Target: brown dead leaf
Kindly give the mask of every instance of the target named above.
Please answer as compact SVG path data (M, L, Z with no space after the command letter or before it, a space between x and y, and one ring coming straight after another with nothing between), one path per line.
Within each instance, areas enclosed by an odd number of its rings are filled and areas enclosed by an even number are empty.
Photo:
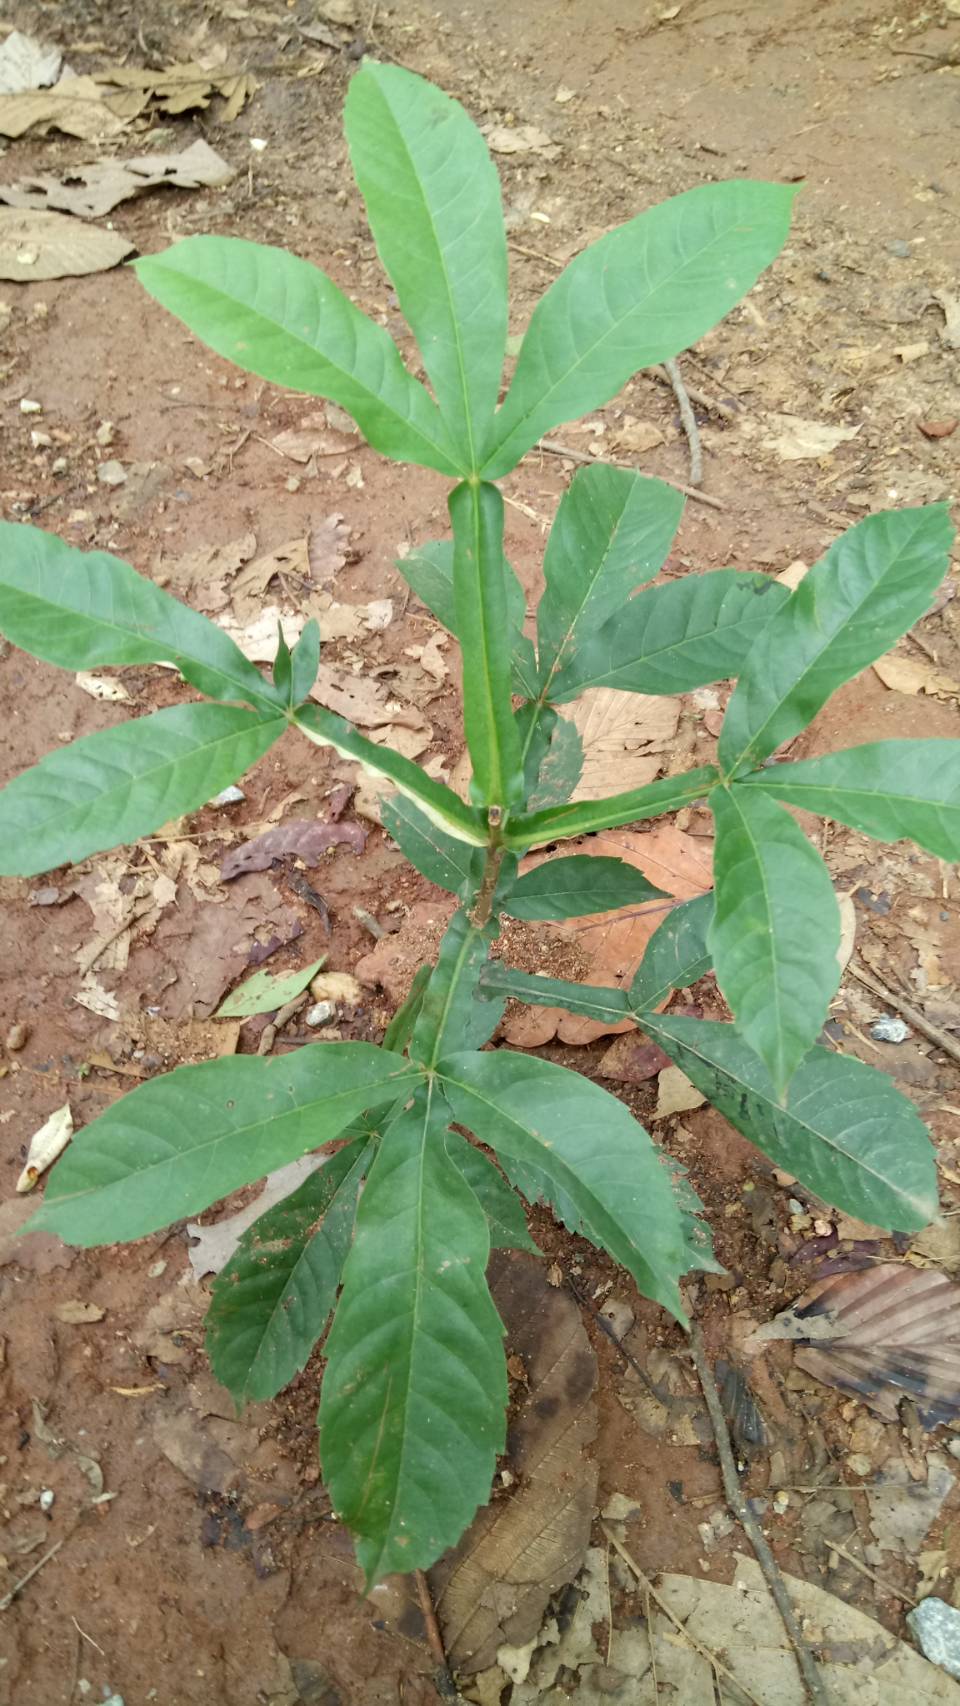
M761 441L765 447L775 452L780 460L817 460L830 454L840 445L856 437L861 430L862 422L854 427L834 426L786 413L772 413L767 416L767 430Z
M599 1064L600 1076L629 1084L638 1084L648 1081L670 1066L670 1057L654 1043L648 1041L634 1029L617 1037L604 1054Z
M587 689L574 704L561 707L559 712L576 726L584 746L584 769L572 799L577 800L599 800L611 794L644 785L658 775L664 761L658 755L667 751L676 734L681 708L679 699L623 692L609 688Z
M928 439L935 440L949 438L956 430L959 423L957 417L947 419L923 420L917 422L919 431Z
M172 114L208 107L214 95L219 93L225 104L217 115L221 122L232 122L260 85L252 74L227 65L209 69L194 62L173 65L161 71L125 66L117 66L98 71L93 80L103 90L106 85L105 98L114 109L125 110L129 116L137 116L148 103L157 111Z
M181 188L215 187L227 183L234 175L233 169L200 137L180 153L147 155L124 161L103 161L71 168L60 177L40 175L0 186L0 201L19 209L59 211L87 219L101 218L119 204L163 184Z
M712 887L712 841L687 834L668 821L645 833L618 829L575 843L565 843L561 856L575 853L621 858L641 871L655 886L682 901L706 892ZM667 902L658 899L641 905L550 925L550 932L575 939L591 967L582 981L589 985L621 987L631 982L649 940L665 916ZM527 1007L522 1018L505 1020L503 1030L506 1040L519 1047L537 1046L556 1034L562 1042L579 1046L605 1034L633 1030L633 1021L625 1020L616 1026L551 1009ZM545 862L543 856L535 855L521 863L522 872ZM538 1044L519 1039L529 1037L537 1024Z
M45 87L54 84L61 70L62 54L59 48L46 44L13 28L0 49L0 94L13 94Z
M356 431L344 432L330 427L325 412L314 412L303 417L299 425L282 431L269 441L271 448L280 455L299 464L308 464L316 456L345 455L357 449L361 441Z
M653 1119L661 1120L675 1114L693 1110L705 1104L705 1098L676 1065L669 1065L661 1071L658 1080L658 1099Z
M815 1284L792 1307L753 1334L749 1347L756 1350L771 1339L790 1339L798 1344L796 1364L825 1383L856 1394L865 1404L889 1421L898 1420L898 1406L905 1390L913 1398L925 1428L960 1416L960 1288L937 1271L886 1264L831 1276Z
M287 856L295 856L311 867L318 865L326 852L335 845L346 844L357 854L362 853L368 835L359 824L292 819L267 831L226 854L221 862L221 877L226 882L248 872L268 870L273 862Z
M86 225L61 213L22 211L11 208L0 208L0 279L21 282L33 282L80 276L108 270L133 252L134 246L114 231Z
M257 547L256 534L249 532L227 543L200 547L173 561L164 561L159 565L156 578L161 585L170 586L189 594L190 602L197 608L206 612L221 611L227 602L226 581L253 557Z
M524 1365L526 1379L510 1429L508 1466L514 1478L510 1491L480 1511L461 1543L430 1572L431 1586L449 1659L469 1675L491 1666L501 1645L519 1646L536 1636L549 1598L577 1574L585 1555L594 1511L598 1469L585 1452L598 1428L595 1405L596 1363L577 1306L567 1294L548 1285L542 1263L519 1253L497 1253L490 1265L491 1292L505 1326L509 1349Z
M960 684L937 666L925 660L894 653L877 660L872 667L883 684L894 691L912 694L925 694L943 699L957 698L960 694Z
M119 135L126 127L128 117L117 111L96 79L91 76L64 78L53 87L0 96L0 135L16 139L32 129L43 134L51 128L88 141L103 140ZM144 96L131 116L136 116L146 103Z
M66 1301L54 1306L53 1313L56 1319L64 1324L73 1325L92 1324L104 1320L107 1311L96 1304L75 1299Z
M941 339L948 347L960 349L960 293L943 290L931 292L943 310L945 323L941 331Z

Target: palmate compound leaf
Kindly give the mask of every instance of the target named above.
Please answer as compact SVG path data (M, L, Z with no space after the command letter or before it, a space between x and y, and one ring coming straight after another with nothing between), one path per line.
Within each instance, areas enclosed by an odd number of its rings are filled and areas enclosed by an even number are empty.
M722 1114L773 1161L825 1201L872 1225L907 1231L924 1226L938 1210L934 1151L929 1136L912 1103L902 1096L885 1073L821 1047L814 1047L793 1074L784 1104L763 1065L731 1025L670 1015L639 1014L638 1023Z
M615 1097L579 1075L537 1058L499 1052L447 1056L437 1068L456 1120L493 1149L513 1182L543 1195L572 1229L607 1251L630 1272L640 1290L686 1322L677 1281L690 1268L712 1266L707 1233L693 1217L697 1202L683 1181L674 1178L646 1132Z
M321 270L285 251L236 238L205 235L184 238L168 250L133 263L142 286L216 353L272 383L333 400L351 414L369 444L386 456L427 466L454 477L464 470L439 411L424 387L408 371L387 331L359 311Z
M401 67L367 61L351 80L344 115L351 160L380 256L396 288L402 312L415 333L439 408L465 467L477 470L496 407L507 332L507 251L499 179L484 139L463 108L439 89Z
M270 748L287 726L284 718L219 704L188 704L169 708L74 741L16 777L0 794L0 874L30 876L137 839L176 817L196 810L245 772Z
M708 797L717 831L714 853L715 909L707 940L719 986L733 1014L739 1033L765 1064L779 1092L784 1090L795 1068L816 1040L839 982L840 913L830 877L820 855L788 812L759 790L733 786L715 788Z
M507 1387L501 1324L484 1278L491 1240L482 1206L447 1149L445 1135L451 1116L436 1081L422 1087L386 1131L359 1203L354 1241L344 1268L341 1301L327 1342L319 1421L322 1470L336 1511L355 1534L359 1560L369 1585L392 1572L426 1568L458 1538L489 1493L496 1456L504 1442Z
M273 1397L302 1369L324 1331L335 1300L341 1272L352 1235L360 1185L374 1149L362 1136L345 1145L291 1194L255 1222L244 1235L235 1254L214 1281L205 1330L206 1345L213 1372L240 1405Z
M808 724L836 689L880 657L926 612L947 569L953 532L945 504L873 514L845 532L801 581L790 597L758 636L743 667L725 716L718 749L720 765L726 776L753 767Z
M638 369L673 357L697 341L732 308L779 252L787 236L794 186L739 180L697 187L637 216L579 253L538 303L524 338L510 390L495 420L484 476L492 481L506 474L544 433L609 401Z
M554 679L550 694L557 704L597 686L659 696L683 692L737 674L758 635L789 596L787 589L765 575L722 569L644 588L597 632L588 635Z
M664 563L682 517L684 498L677 490L660 481L617 468L599 465L578 470L561 500L548 538L544 561L546 587L537 612L540 680L547 692L558 669L570 661L608 619L622 608L635 588L654 577Z
M28 525L0 522L0 631L21 649L60 667L78 672L111 665L169 662L199 691L217 699L242 700L276 715L284 702L222 629L137 573L128 563L105 552L81 552L53 535Z
M248 1056L219 1059L179 1068L126 1094L76 1136L50 1178L43 1204L30 1224L83 1247L132 1240L185 1217L197 1215L215 1201L333 1139L362 1111L392 1102L419 1081L421 1071L401 1057L366 1043L319 1043L275 1059Z
M892 842L907 837L938 857L952 862L960 857L960 739L904 739L872 743L789 764L774 765L741 779L737 786L756 788L780 801L841 822L880 841Z

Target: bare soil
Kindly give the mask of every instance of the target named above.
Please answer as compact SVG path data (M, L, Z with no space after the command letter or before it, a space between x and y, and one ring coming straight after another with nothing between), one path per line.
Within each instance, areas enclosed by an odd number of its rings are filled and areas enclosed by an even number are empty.
M160 65L226 49L261 85L233 124L208 111L162 120L170 150L203 134L238 171L220 192L159 191L119 208L113 223L143 253L211 229L285 246L321 264L416 357L378 265L347 162L339 115L362 44L442 83L484 124L539 126L555 147L499 157L511 238L513 331L569 255L636 210L704 180L742 174L805 182L788 248L748 301L683 361L687 381L726 410L699 409L710 504L690 501L668 573L729 564L779 573L799 557L810 564L843 528L875 508L957 496L957 437L927 438L917 424L960 415L960 381L936 293L959 287L957 72L936 59L960 48L957 8L844 0L624 5L621 0L374 6L328 50L297 33L317 19L312 5L157 3L148 8L67 0L8 8L6 21L61 45L76 71L116 62ZM211 1011L260 946L280 938L269 968L284 970L326 954L328 968L350 972L375 946L358 906L397 938L396 985L413 972L446 910L372 821L362 854L338 847L305 877L327 902L330 928L283 867L220 885L218 855L292 798L298 817L322 812L343 767L291 739L247 777L243 803L205 811L132 853L1 887L0 1038L23 1026L0 1066L0 1597L56 1543L61 1548L0 1618L0 1706L50 1706L119 1694L127 1706L294 1706L298 1699L362 1706L434 1700L431 1659L413 1623L404 1635L361 1596L349 1542L331 1514L316 1460L317 1361L280 1400L236 1416L203 1361L202 1298L183 1226L132 1247L76 1252L47 1238L18 1243L15 1185L30 1134L68 1098L80 1126L141 1079L224 1046ZM360 449L304 472L268 443L310 413L309 403L233 372L159 311L125 268L87 278L0 287L0 513L118 553L161 582L185 553L253 532L263 554L340 514L350 543L335 585L339 601L395 600L391 626L326 654L415 700L430 733L420 758L452 768L459 754L455 658L443 684L415 672L408 653L436 632L393 566L398 553L445 530L445 483ZM728 1273L690 1288L712 1356L737 1362L746 1332L800 1294L835 1236L715 1113L701 1109L660 1123L656 1135L691 1171ZM698 1524L723 1502L712 1444L623 1404L629 1371L587 1309L600 1367L599 1493L636 1496L646 1515L629 1536L641 1566L731 1578L737 1531L708 1550ZM821 834L839 888L855 895L858 953L882 980L950 1027L960 978L960 895L955 872L903 846L885 849L834 827ZM881 1428L858 1403L799 1375L782 1344L748 1366L770 1439L749 1470L749 1491L811 1480L829 1463L855 1488L851 1454L923 1467L930 1441L911 1419ZM954 578L905 653L949 679L921 694L890 691L872 671L842 691L796 748L798 756L887 735L956 735L960 645ZM162 671L123 671L132 708L94 701L59 672L6 647L0 655L3 781L66 740L182 697ZM917 1102L939 1143L945 1207L957 1209L960 1088L955 1064L919 1033L895 1047L868 1036L882 1005L848 975L832 1016L835 1043L891 1073ZM866 1502L854 1491L813 1519L803 1493L764 1518L783 1564L844 1594L899 1631L904 1603L832 1555L824 1541L868 1532ZM671 390L645 376L560 442L685 482L686 450ZM614 1295L637 1315L628 1346L642 1364L656 1351L684 1397L680 1333L607 1260L536 1212L535 1237L588 1304ZM538 590L543 535L574 464L533 453L507 482L509 551L532 599ZM138 900L165 874L178 892L93 968L119 1011L108 1019L77 1003L83 953L103 927L96 885ZM89 161L91 146L54 134L10 143L0 162L3 180ZM830 454L786 461L776 446L781 414L857 430ZM337 1020L341 1035L379 1038L398 991L386 978ZM960 1582L956 1489L925 1545L944 1552L937 1592L949 1599ZM916 1559L887 1556L880 1576L903 1595L916 1591ZM607 1043L542 1052L592 1075ZM656 1080L612 1087L649 1123ZM677 765L704 761L713 739L700 716ZM55 1314L68 1299L98 1304L102 1320L71 1326ZM155 146L157 124L110 145L119 157ZM120 459L128 479L114 489L96 477L105 459ZM627 447L639 421L663 439L640 455ZM949 1240L927 1257L956 1271L960 1250ZM873 1240L873 1254L910 1259L905 1245ZM707 1014L721 1010L708 982L693 994ZM235 1041L255 1051L262 1024L249 1022ZM97 1460L110 1498L94 1505ZM297 1019L276 1046L304 1040Z

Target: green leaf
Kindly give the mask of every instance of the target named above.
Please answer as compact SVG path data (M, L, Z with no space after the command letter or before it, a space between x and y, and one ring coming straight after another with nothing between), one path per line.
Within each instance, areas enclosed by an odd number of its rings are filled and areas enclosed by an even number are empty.
M401 310L415 333L439 407L465 467L476 471L497 403L507 330L507 252L499 179L482 136L461 106L438 89L402 68L368 61L350 81L344 122L354 171L363 196L379 253L396 288Z
M427 543L415 549L405 558L396 560L396 567L419 599L454 637L458 639L453 578L454 545L452 539ZM522 631L526 610L526 596L513 568L504 557L503 570L507 612L507 630L515 638L511 666L514 690L531 697L537 693L537 667L532 642Z
M571 262L537 305L522 345L510 391L498 415L484 476L492 480L504 476L536 441L558 423L580 417L609 401L638 369L669 359L695 343L742 298L785 243L794 187L738 180L698 187L650 209L599 239Z
M645 589L633 598L596 633L588 636L553 681L550 694L555 703L574 698L588 688L601 686L651 695L680 693L736 674L762 629L789 597L788 590L764 575L726 569L695 575Z
M519 1000L527 1004L563 1007L566 1011L615 1025L634 1016L626 991L621 989L600 987L548 977L506 966L494 959L483 971L480 986L490 992Z
M313 1044L275 1059L247 1056L219 1059L177 1069L126 1094L76 1136L51 1175L42 1205L30 1224L83 1247L132 1240L208 1208L212 1202L336 1138L360 1112L393 1100L416 1085L422 1073L402 1058L366 1043Z
M427 1568L456 1541L489 1493L496 1455L504 1446L507 1387L501 1324L484 1280L490 1240L482 1205L445 1148L448 1112L441 1097L426 1086L386 1132L359 1202L354 1242L345 1265L340 1304L328 1339L319 1420L323 1475L336 1511L356 1536L358 1556L369 1586L391 1572Z
M291 704L296 706L306 699L316 679L319 667L320 649L320 631L318 622L311 618L304 626L300 636L291 653Z
M83 553L53 535L25 525L0 522L0 630L17 646L50 663L78 672L113 665L170 662L196 689L214 698L244 700L275 713L283 701L219 626L161 590L122 560L104 552Z
M554 714L555 720L551 727L549 745L540 763L535 784L528 793L526 805L529 814L569 802L582 776L584 760L583 740L573 720Z
M526 920L557 920L581 917L662 897L665 892L653 886L637 868L618 858L574 855L549 860L521 876L510 893L504 909L513 917Z
M315 704L299 707L293 724L317 746L331 746L344 757L359 763L364 769L380 776L386 776L405 797L412 799L429 820L455 838L473 846L484 846L487 840L486 828L479 812L463 803L453 790L433 780L415 763L386 747L380 746L362 736L348 722Z
M187 237L162 253L132 263L144 288L209 347L241 368L280 386L333 400L350 413L371 446L398 461L412 461L455 477L464 470L439 411L424 387L409 374L389 334L355 307L322 271L290 253L241 239L208 235Z
M685 1318L677 1281L690 1266L688 1218L678 1202L669 1170L645 1131L617 1099L578 1074L537 1058L500 1051L493 1053L457 1054L442 1060L437 1070L457 1121L494 1149L511 1178L515 1166L531 1168L571 1229L581 1231L629 1271L643 1293L664 1305L683 1324Z
M411 1039L423 1002L424 995L432 973L432 966L422 964L415 973L406 999L394 1014L384 1033L382 1047L399 1053L406 1049Z
M727 709L719 744L719 761L726 774L755 765L807 725L836 689L882 655L925 613L949 565L949 551L953 533L945 504L873 514L845 532L807 574L778 613L757 637Z
M719 986L733 1014L740 1033L764 1062L779 1091L783 1091L796 1067L818 1036L839 983L838 951L840 939L839 911L829 874L820 856L790 814L759 791L735 786L714 788L709 800L717 831L714 857L715 913L707 938Z
M277 646L272 671L273 683L282 702L288 707L292 702L291 653L282 630L282 625L278 620L277 627Z
M504 838L509 847L521 851L559 839L593 833L603 829L636 822L679 809L700 799L708 793L719 777L714 766L704 766L678 776L665 778L642 787L598 801L582 801L510 818Z
M480 974L487 962L491 946L499 931L495 918L482 928L475 927L466 911L461 908L451 919L442 940L437 962L426 990L410 1048L411 1058L433 1068L442 1050L455 1045L478 1048L490 1038L502 1015L504 1002L480 990Z
M381 801L380 810L382 827L392 838L412 865L438 887L455 894L459 893L465 883L478 883L483 864L481 849L445 833L426 817L408 797L397 795Z
M449 1129L445 1138L448 1153L469 1184L484 1211L490 1236L490 1249L523 1249L535 1254L541 1254L530 1234L522 1204L516 1192L503 1177L495 1165L484 1153L455 1131Z
M546 587L537 612L540 679L553 698L551 683L558 669L572 662L582 647L608 619L621 612L634 588L653 577L664 563L682 517L685 498L678 491L660 481L612 467L599 465L578 470L561 500L549 535L544 561Z
M923 1227L938 1210L934 1152L926 1130L912 1103L899 1093L885 1073L820 1047L814 1047L792 1077L784 1106L761 1063L737 1035L733 1025L649 1013L642 1018L642 1027L721 1113L775 1163L824 1200L872 1225L907 1231Z
M300 994L325 963L325 955L308 966L288 973L274 974L268 971L256 972L225 998L213 1016L223 1018L243 1018L278 1010Z
M650 938L629 991L629 1005L635 1012L656 1008L667 999L673 990L690 986L712 969L712 958L706 941L714 912L714 897L711 891L675 906Z
M137 839L182 814L195 811L250 768L284 732L286 720L275 712L270 718L235 706L185 703L74 741L20 774L0 793L0 874L30 876Z
M755 787L786 803L837 820L880 841L892 842L907 837L938 857L952 862L960 858L960 741L945 739L904 739L872 743L789 764L775 765L742 779L737 785Z
M457 630L463 658L463 695L465 731L476 785L485 801L503 807L520 797L523 783L518 734L513 717L511 699L511 660L518 635L509 628L503 564L503 499L493 486L460 484L448 499L454 535L454 580Z
M234 1255L214 1281L205 1329L206 1346L214 1376L230 1391L238 1406L274 1397L303 1368L327 1325L352 1235L359 1188L374 1149L361 1138L347 1144L307 1178L300 1187L257 1220L244 1235Z

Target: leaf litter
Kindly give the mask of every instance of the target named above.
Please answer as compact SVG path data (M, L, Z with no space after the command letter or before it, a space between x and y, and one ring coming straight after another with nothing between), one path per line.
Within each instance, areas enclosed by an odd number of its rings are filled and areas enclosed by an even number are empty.
M86 275L108 270L134 252L134 246L115 231L84 224L63 213L24 211L3 206L0 210L0 279L17 282L34 282Z
M275 861L294 856L310 867L317 867L326 852L336 845L347 845L356 855L363 852L368 834L359 824L301 819L291 819L273 829L268 830L227 853L221 862L221 876L225 883L245 873L268 870Z
M123 202L163 185L187 189L218 187L230 181L235 175L233 168L203 139L199 138L181 152L149 154L125 160L108 160L69 168L59 176L39 175L0 185L0 202L21 210L56 211L88 220L99 219Z
M17 1181L16 1190L18 1194L25 1194L33 1190L42 1174L48 1169L64 1150L69 1142L74 1130L73 1116L69 1103L65 1103L51 1115L30 1139L24 1167Z

